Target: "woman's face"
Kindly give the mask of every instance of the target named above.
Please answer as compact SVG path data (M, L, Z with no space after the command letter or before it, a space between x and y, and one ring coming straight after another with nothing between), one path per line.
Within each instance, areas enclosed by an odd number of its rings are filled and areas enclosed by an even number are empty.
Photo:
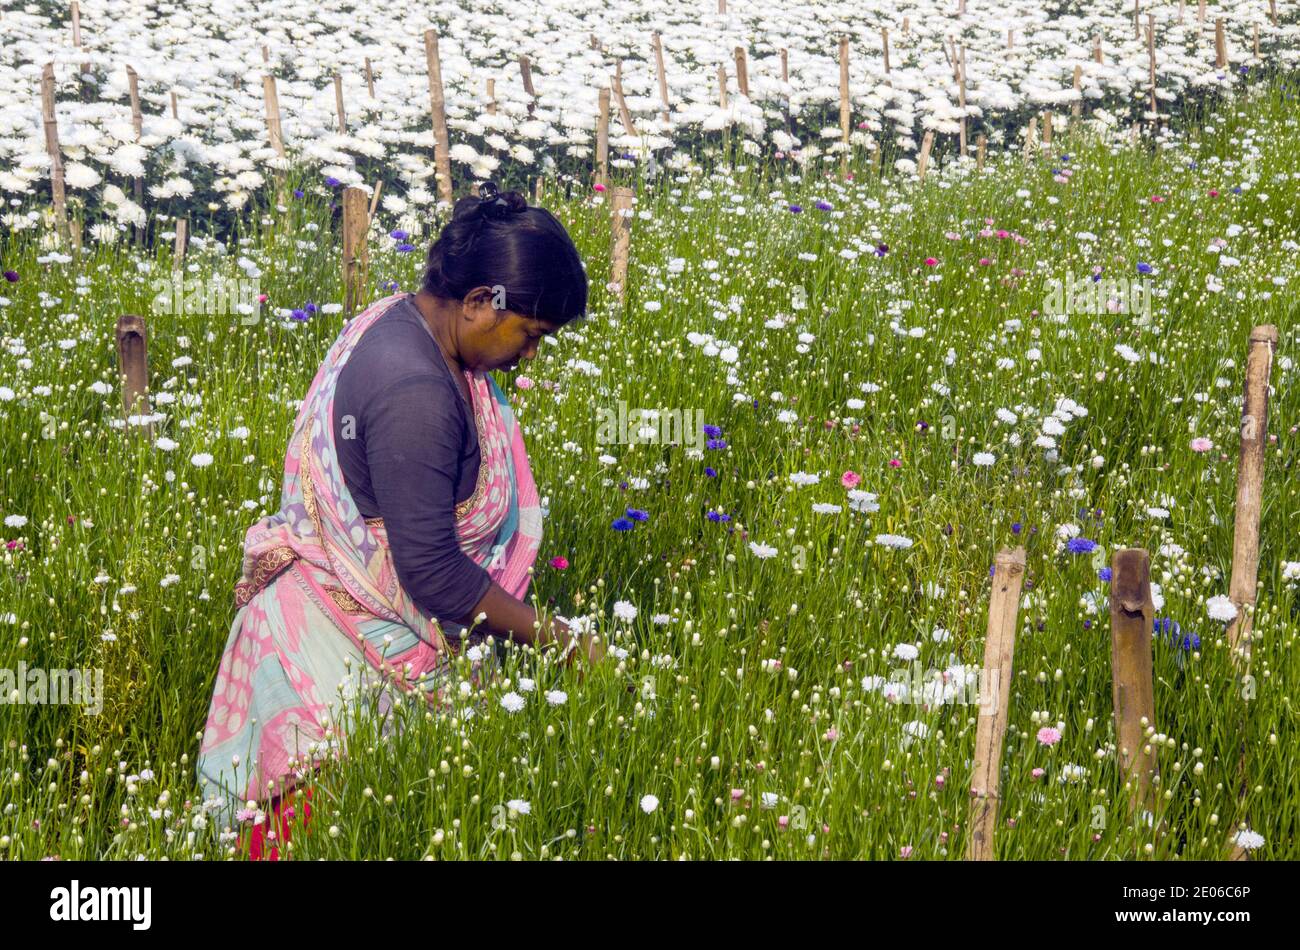
M481 371L513 368L520 360L531 359L536 355L541 337L559 331L559 324L523 315L509 310L492 308L491 303L467 298L465 305L471 316L471 331L463 336L460 345L460 355L463 363L471 369Z

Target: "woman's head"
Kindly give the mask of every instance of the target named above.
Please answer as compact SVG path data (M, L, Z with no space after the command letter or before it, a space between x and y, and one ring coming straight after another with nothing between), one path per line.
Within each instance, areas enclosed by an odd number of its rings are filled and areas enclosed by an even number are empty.
M535 355L539 338L586 314L588 283L577 250L562 224L545 208L530 206L519 192L498 193L492 182L484 184L479 197L464 197L456 203L452 217L430 248L423 283L423 291L458 307L457 345L462 363L473 369L498 369Z

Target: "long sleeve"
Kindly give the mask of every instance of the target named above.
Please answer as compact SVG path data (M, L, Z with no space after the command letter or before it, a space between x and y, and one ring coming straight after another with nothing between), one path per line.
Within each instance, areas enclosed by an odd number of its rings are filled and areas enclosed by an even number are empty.
M449 378L423 374L402 376L385 386L363 409L362 432L371 487L385 526L391 552L400 583L419 608L437 620L465 621L491 584L489 573L460 550L455 529L455 494L466 422L457 401L463 399Z

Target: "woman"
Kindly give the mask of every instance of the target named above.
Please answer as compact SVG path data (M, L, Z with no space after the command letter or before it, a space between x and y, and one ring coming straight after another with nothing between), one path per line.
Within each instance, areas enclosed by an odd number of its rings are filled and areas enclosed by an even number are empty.
M540 338L586 312L587 281L575 246L552 214L488 183L478 197L463 198L431 249L421 290L380 299L344 326L318 371L298 415L286 456L281 509L248 529L242 577L235 590L236 613L217 677L197 767L204 794L230 803L268 801L277 844L285 839L293 809L280 810L280 797L341 744L340 717L370 684L382 681L380 712L392 705L386 689L418 690L436 703L452 656L491 633L541 648L554 644L594 662L604 651L594 637L573 637L560 619L539 624L535 610L523 601L541 537L541 515L524 443L505 396L488 373L535 356ZM267 829L260 823L252 830L251 855L260 858ZM247 821L253 812L221 813Z

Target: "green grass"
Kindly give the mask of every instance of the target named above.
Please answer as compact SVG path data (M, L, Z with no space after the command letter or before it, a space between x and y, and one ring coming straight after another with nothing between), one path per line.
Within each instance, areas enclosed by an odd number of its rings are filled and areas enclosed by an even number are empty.
M373 719L354 725L348 755L313 781L313 834L293 840L295 858L839 858L956 858L965 854L977 706L891 703L861 681L903 667L894 645L919 643L921 667L982 663L992 558L1001 547L1023 543L1029 559L1002 776L999 858L1218 859L1239 821L1265 837L1258 857L1297 858L1299 745L1294 701L1300 600L1282 565L1297 560L1296 280L1295 86L1278 81L1216 107L1160 151L1057 134L1055 156L994 158L981 176L946 167L922 186L868 173L847 184L743 161L639 190L628 291L622 308L607 294L609 213L584 190L545 199L577 241L593 281L591 315L546 344L526 373L561 388L513 391L548 516L533 589L540 605L568 616L589 611L622 650L583 680L514 648L468 721L409 709L399 730L381 737ZM293 414L342 318L321 314L304 323L154 312L152 280L170 270L170 246L147 252L89 242L83 260L39 265L37 233L0 234L0 263L21 278L2 287L0 381L16 398L0 402L1 514L28 516L0 572L0 667L102 667L106 706L98 717L53 704L0 708L0 853L13 858L222 858L234 845L200 814L193 770L249 524L275 506ZM1195 652L1153 642L1162 837L1129 817L1114 748L1106 587L1095 571L1118 546L1147 547L1169 616L1201 638ZM1282 332L1273 372L1253 667L1255 695L1247 702L1208 597L1228 592L1245 344L1251 327L1271 323ZM270 308L340 300L338 235L325 188L312 182L287 213L249 216L232 254L191 251L192 276L236 275L236 255L256 261ZM109 425L121 416L112 327L123 312L149 319L152 392L178 394L157 431L180 443L169 453ZM700 410L728 444L697 459L676 446L597 444L597 413L627 407ZM1092 271L1136 279L1138 260L1154 265L1151 321L1120 313L1042 314L1051 280ZM414 290L435 225L399 255L382 212L371 243L371 296L389 279ZM1087 409L1058 435L1055 461L1032 442L1061 397ZM849 510L839 476L852 469L878 500L871 515ZM1106 557L1058 553L1056 527L1073 522ZM726 365L686 340L695 331L738 346L733 386ZM536 682L522 713L508 715L498 700L527 676ZM650 512L631 532L609 528L629 505ZM867 543L886 532L914 540L906 551ZM1060 744L1040 746L1037 729L1061 722ZM1218 237L1239 266L1225 266L1206 249ZM639 608L633 623L613 619L616 599ZM1026 240L976 236L986 221ZM1237 765L1244 750L1249 792L1238 800ZM793 487L789 474L820 472L819 484ZM749 540L778 548L767 561L751 554ZM928 734L905 742L904 725L916 719ZM599 377L565 368L569 360L589 360ZM839 514L814 514L813 502L844 505ZM501 807L514 798L531 803L525 816ZM1068 763L1088 770L1078 781L1062 781ZM1196 435L1215 443L1204 455L1188 447ZM542 693L568 692L555 708Z

